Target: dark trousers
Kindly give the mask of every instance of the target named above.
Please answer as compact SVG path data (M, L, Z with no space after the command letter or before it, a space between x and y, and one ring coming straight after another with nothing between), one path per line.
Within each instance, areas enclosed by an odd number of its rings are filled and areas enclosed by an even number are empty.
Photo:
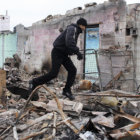
M70 89L74 82L77 70L69 56L66 54L65 54L54 48L53 49L51 54L52 62L52 67L50 72L44 75L37 78L33 79L33 84L36 86L41 85L48 82L56 77L57 77L59 70L61 65L63 65L68 72L68 75L66 84L64 90L70 90Z

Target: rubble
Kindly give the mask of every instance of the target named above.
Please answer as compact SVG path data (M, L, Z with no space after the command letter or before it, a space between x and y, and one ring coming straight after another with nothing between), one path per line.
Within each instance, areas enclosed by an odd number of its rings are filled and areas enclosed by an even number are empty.
M51 82L44 85L38 86L30 95L26 101L24 97L27 93L28 82L34 75L29 75L22 71L22 73L19 68L15 67L10 67L6 74L6 81L7 87L5 91L5 98L6 96L5 104L1 101L0 108L0 139L9 140L14 139L18 140L37 139L43 140L47 139L62 140L106 140L117 139L121 140L129 138L132 139L136 139L136 140L140 138L140 95L136 95L136 94L114 89L105 91L100 91L99 88L87 80L83 80L78 83L77 86L73 86L73 91L76 98L74 101L70 101L66 98L63 97L61 93L62 89L65 84L63 81L57 80ZM39 101L31 101L31 98L37 91L39 95ZM108 89L112 84L112 80L107 85ZM120 76L120 72L116 77L117 78Z

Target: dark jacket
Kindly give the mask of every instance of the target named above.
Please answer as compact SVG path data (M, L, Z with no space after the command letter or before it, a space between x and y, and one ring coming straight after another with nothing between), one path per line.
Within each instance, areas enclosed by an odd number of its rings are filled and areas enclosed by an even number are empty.
M79 52L79 48L76 46L78 37L81 32L82 32L81 28L77 25L76 24L72 24L68 26L67 26L66 30L63 31L56 39L53 44L54 48L58 49L59 50L64 53L68 54L69 55L77 54Z

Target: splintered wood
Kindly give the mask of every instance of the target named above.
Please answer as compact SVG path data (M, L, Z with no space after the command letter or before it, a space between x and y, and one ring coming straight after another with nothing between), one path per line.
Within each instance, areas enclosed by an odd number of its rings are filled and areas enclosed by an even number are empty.
M4 88L6 88L6 71L2 70L0 70L0 103L2 103L2 98L4 95L3 96L4 92Z

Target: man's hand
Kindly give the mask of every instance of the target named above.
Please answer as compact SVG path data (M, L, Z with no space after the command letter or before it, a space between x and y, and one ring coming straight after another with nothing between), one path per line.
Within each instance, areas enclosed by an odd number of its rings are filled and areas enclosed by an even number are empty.
M78 51L77 58L78 60L82 60L83 58L82 54L79 52Z

